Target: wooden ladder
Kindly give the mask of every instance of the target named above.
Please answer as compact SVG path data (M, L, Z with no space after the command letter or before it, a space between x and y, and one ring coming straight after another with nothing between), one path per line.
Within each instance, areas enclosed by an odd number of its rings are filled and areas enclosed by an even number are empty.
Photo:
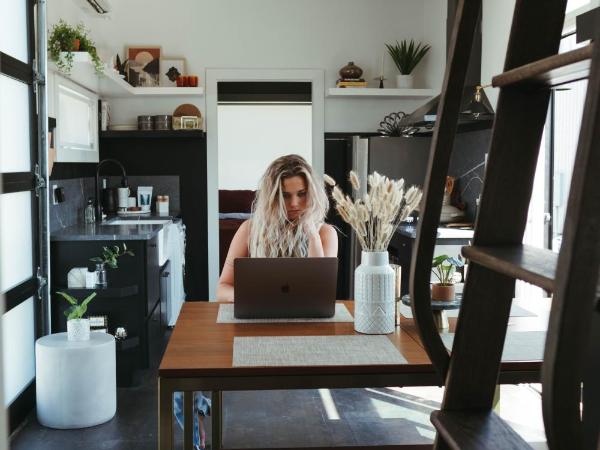
M554 292L542 370L544 419L548 444L551 449L583 449L583 429L580 411L581 389L594 312L599 294L597 290L600 268L600 81L600 45L591 45L563 54L558 54L567 0L517 0L505 62L505 72L493 78L493 86L500 88L482 195L472 246L463 248L463 254L471 261L451 355L445 348L433 321L429 286L430 272L446 177L456 129L462 91L477 19L481 11L481 0L460 0L457 9L438 115L439 121L434 133L424 191L424 207L421 212L411 271L411 290L413 312L422 341L446 389L441 410L432 413L432 422L438 432L435 446L439 449L512 449L529 448L528 444L492 411L493 402L516 278ZM522 245L538 155L552 87L584 78L589 79L560 253ZM594 430L593 449L597 444L597 423Z

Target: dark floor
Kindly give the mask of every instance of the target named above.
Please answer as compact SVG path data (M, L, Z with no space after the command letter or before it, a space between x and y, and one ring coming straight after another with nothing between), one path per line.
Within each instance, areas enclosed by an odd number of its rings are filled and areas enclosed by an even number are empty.
M224 446L238 448L348 445L407 444L431 443L435 432L428 418L432 410L439 408L441 388L375 388L371 389L335 389L246 392L225 392L223 398L225 407L223 433ZM69 450L73 449L100 450L151 450L157 448L157 370L160 354L153 357L153 368L140 373L139 387L118 389L117 414L112 420L99 426L76 430L56 430L43 427L37 421L33 412L26 424L12 437L11 450ZM176 427L176 442L181 443L181 431ZM210 443L210 418L206 423L208 439ZM522 388L513 387L520 390L514 397L523 398ZM538 435L535 427L530 431Z

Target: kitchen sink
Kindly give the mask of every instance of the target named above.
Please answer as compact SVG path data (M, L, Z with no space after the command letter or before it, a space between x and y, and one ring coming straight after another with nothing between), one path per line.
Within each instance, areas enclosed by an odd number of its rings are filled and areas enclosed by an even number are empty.
M106 225L153 225L157 224L164 225L168 224L172 222L171 220L163 219L149 219L138 218L134 219L116 219L106 222Z
M114 219L105 223L105 225L113 226L130 225L166 225L172 223L172 220L164 219L152 219L136 218L134 219ZM158 232L157 237L158 254L159 264L161 266L166 262L168 253L167 243L164 237L165 233L164 234L165 229L163 228Z

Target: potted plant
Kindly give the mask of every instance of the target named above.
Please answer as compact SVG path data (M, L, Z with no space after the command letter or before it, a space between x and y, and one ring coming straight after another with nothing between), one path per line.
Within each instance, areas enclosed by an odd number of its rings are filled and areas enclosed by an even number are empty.
M465 264L461 260L445 255L440 255L433 258L432 271L433 273L439 281L438 283L433 283L431 287L431 299L435 301L451 301L455 299L455 283L453 277L457 267L461 267Z
M110 247L103 246L102 255L90 258L90 261L96 263L96 287L103 288L107 287L107 274L105 266L115 269L118 267L118 258L124 255L135 256L132 250L127 249L126 244L122 243L122 249L117 245Z
M97 74L99 75L103 74L103 64L99 57L94 42L88 37L88 32L83 23L79 23L76 27L71 26L61 19L59 22L52 27L48 41L48 52L50 57L56 64L59 70L65 74L69 74L73 66L74 52L80 51L89 53Z
M413 81L412 72L417 65L429 50L431 46L420 43L416 44L411 38L410 42L403 40L400 42L396 41L396 44L386 44L387 49L395 64L400 72L400 75L397 75L397 88L413 88Z
M399 223L406 219L419 203L422 195L421 190L413 186L405 191L403 179L393 181L375 172L368 176L368 193L361 198L353 201L349 196L345 196L332 178L326 175L324 180L333 187L332 196L336 204L336 209L344 221L350 224L354 230L362 249L361 263L355 270L355 315L354 327L356 331L369 334L383 334L393 332L395 327L395 271L390 267L387 247ZM357 175L351 170L350 181L355 192L360 189L360 183Z
M64 292L56 292L60 295L71 305L64 313L67 318L67 337L69 341L85 341L90 339L90 328L89 319L85 319L81 317L86 313L88 304L97 294L93 292L80 302L74 297Z

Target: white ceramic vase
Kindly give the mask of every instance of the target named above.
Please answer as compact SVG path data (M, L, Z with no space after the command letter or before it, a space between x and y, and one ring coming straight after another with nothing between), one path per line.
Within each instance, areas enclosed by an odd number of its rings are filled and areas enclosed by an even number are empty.
M412 88L413 86L413 75L406 75L400 74L396 76L396 84L397 88Z
M362 251L361 263L355 270L354 292L355 306L354 329L358 332L368 334L384 334L393 333L395 326L395 271L390 267L388 252L370 252Z
M67 337L69 341L86 341L90 339L90 324L89 319L72 319L67 321Z

